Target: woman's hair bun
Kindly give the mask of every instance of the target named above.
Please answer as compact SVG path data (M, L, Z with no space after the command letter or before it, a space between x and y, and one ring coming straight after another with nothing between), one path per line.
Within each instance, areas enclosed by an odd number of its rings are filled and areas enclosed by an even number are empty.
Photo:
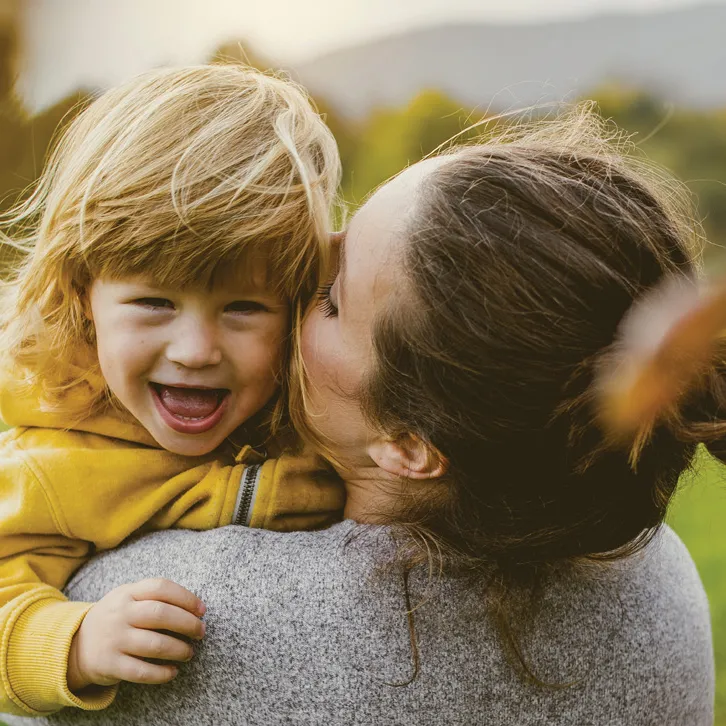
M600 418L607 435L614 441L631 445L631 462L636 461L655 425L669 423L680 440L710 444L723 437L719 413L726 405L726 287L726 278L711 286L690 276L673 274L634 303L622 322L617 338L600 363L596 386Z

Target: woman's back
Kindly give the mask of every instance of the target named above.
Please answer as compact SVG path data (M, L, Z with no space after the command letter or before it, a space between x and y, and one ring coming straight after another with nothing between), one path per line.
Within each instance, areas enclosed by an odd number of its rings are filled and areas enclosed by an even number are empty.
M193 661L167 686L122 685L116 702L103 713L66 710L48 719L53 724L245 724L261 726L284 723L313 725L359 724L527 726L531 724L637 726L643 724L709 726L713 719L713 657L707 600L691 558L677 536L667 527L643 553L587 575L567 575L545 588L540 616L521 636L527 662L539 679L576 685L555 690L524 681L504 650L494 623L487 613L481 588L448 578L428 583L428 573L412 574L409 586L420 659L419 675L412 682L413 661L403 581L397 570L382 571L378 563L390 558L391 545L387 530L346 521L322 532L283 534L233 527L202 533L175 531L150 535L90 562L68 588L72 599L96 600L118 584L154 576L168 577L200 595L207 605L208 632Z

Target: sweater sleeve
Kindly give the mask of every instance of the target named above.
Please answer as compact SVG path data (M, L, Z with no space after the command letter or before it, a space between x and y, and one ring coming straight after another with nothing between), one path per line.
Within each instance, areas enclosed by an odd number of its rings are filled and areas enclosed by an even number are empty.
M0 711L27 715L47 713L64 705L74 705L85 708L103 707L113 699L113 690L107 688L85 700L67 690L65 672L71 640L90 605L85 603L68 603L59 589L92 552L90 543L71 539L60 533L64 525L55 518L53 508L32 471L18 454L14 455L6 448L0 462L0 488L3 494L0 519Z
M342 519L345 500L345 491L341 481L313 455L285 456L267 461L261 466L249 467L245 472L240 493L241 505L238 509L238 523L257 528L286 532L324 528ZM245 499L251 505L245 510Z
M0 712L39 715L70 705L89 710L103 708L113 700L115 688L90 688L77 695L67 689L66 670L71 641L91 604L69 602L60 591L76 569L96 551L114 548L134 532L181 527L206 530L232 522L242 464L226 466L212 460L184 470L190 460L163 451L86 433L41 429L18 429L3 435L0 448L0 675Z
M180 457L163 450L87 432L30 428L14 430L4 435L0 449L0 609L0 711L39 715L68 705L90 710L104 708L114 699L114 688L86 689L83 694L72 694L67 687L67 661L71 642L91 604L68 602L60 591L76 569L94 552L113 549L134 533L175 528L205 530L236 523L282 531L318 528L340 519L343 505L343 487L322 472L312 457L285 457L254 466Z

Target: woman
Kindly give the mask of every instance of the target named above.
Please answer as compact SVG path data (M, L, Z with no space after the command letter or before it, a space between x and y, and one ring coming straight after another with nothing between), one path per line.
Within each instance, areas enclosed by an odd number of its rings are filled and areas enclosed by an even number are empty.
M353 219L342 244L338 272L306 320L300 341L307 377L299 392L299 427L328 454L346 483L346 521L322 532L281 534L232 527L205 533L167 532L149 536L89 563L68 590L73 599L94 599L119 583L157 575L174 580L200 595L208 607L206 637L195 658L169 686L143 687L124 684L114 705L100 713L67 710L48 719L51 723L430 724L683 724L705 726L713 720L713 660L707 602L693 564L677 537L661 523L680 474L692 461L697 440L708 441L722 390L715 371L703 392L685 401L679 418L656 429L631 466L627 452L605 447L593 409L594 379L634 298L669 273L692 269L689 230L672 207L672 195L662 195L603 141L595 121L585 113L516 137L461 150L416 164L380 189Z

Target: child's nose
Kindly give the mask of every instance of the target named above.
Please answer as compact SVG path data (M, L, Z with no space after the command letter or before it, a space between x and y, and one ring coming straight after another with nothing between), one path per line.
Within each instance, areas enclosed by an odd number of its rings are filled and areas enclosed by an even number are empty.
M201 368L219 364L222 359L222 352L214 326L206 324L202 321L188 320L176 327L173 337L168 344L166 354L170 361L188 368Z

